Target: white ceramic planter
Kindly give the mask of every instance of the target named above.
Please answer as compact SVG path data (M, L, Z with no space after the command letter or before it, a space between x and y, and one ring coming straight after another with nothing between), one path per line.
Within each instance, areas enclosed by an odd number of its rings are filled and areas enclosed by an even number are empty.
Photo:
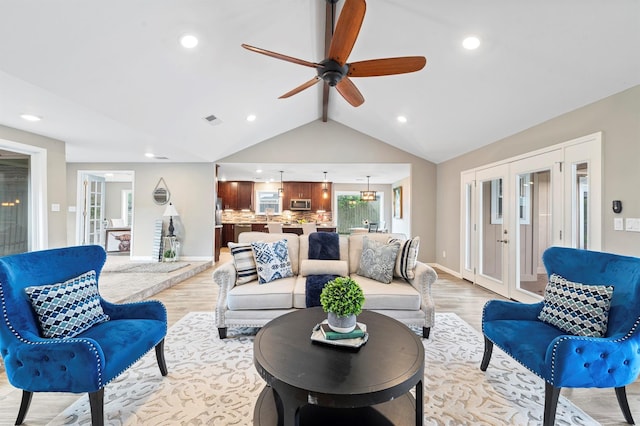
M331 329L336 332L341 333L346 333L350 332L354 330L356 326L356 317L354 314L344 317L338 316L332 312L328 312L328 324Z

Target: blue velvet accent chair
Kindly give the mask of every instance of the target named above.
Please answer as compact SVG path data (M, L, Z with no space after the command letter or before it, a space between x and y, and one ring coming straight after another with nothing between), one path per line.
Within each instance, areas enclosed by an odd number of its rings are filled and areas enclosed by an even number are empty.
M22 401L15 425L22 424L27 412L34 392L54 392L89 393L92 425L104 425L103 407L105 386L128 368L154 347L161 373L164 377L167 373L163 345L167 329L167 317L164 305L157 301L122 304L113 304L99 297L99 303L109 320L91 326L74 337L44 338L37 316L25 291L26 287L61 283L94 269L98 278L106 259L106 253L102 247L94 245L37 251L21 254L0 257L0 305L2 317L0 321L0 348L9 382L15 387L23 390Z
M549 275L557 274L573 282L591 285L614 285L605 337L586 337L567 334L558 328L538 319L543 303L529 304L494 300L487 302L483 310L482 326L485 339L484 356L480 367L483 372L487 369L494 344L545 381L545 392L544 425L553 425L561 388L614 388L625 419L630 424L634 424L627 398L625 387L636 380L640 372L640 259L608 253L552 246L543 253L543 261Z

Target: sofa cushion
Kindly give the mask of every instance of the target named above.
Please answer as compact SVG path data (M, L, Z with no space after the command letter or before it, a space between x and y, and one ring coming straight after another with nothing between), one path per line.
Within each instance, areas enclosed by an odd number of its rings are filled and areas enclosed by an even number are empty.
M280 279L294 276L291 267L291 262L288 250L288 244L286 239L273 242L255 242L251 243L255 259L259 283L263 284Z
M247 243L239 243L229 242L228 246L233 257L233 260L236 271L236 285L244 284L258 279L257 269L251 244Z
M294 275L299 274L299 258L300 254L299 250L300 244L298 235L293 233L275 233L255 232L244 232L238 235L238 243L267 242L273 242L284 239L287 240L289 255L291 263L291 268Z
M373 279L360 276L352 273L351 278L359 284L363 291L365 298L364 309L379 310L419 310L421 305L421 295L412 285L401 279L397 279L388 284L382 283Z
M47 285L26 287L25 291L31 301L32 306L37 315L43 336L49 338L68 338L76 336L95 325L109 320L109 316L104 313L100 301L96 276L96 272L92 270L62 283Z
M400 248L398 252L394 272L394 277L403 278L407 280L414 279L415 275L414 271L417 263L417 260L420 238L417 236L411 239L404 240L393 237L389 238L388 242L392 243L396 242L400 244Z
M575 335L595 337L601 337L606 335L609 310L614 287L610 285L588 285L572 282L556 274L552 274L545 290L543 307L539 315L539 319L552 325L568 333Z
M356 274L385 283L390 283L393 278L393 274L400 245L397 243L386 244L378 241L372 240L365 236L363 239L363 247L359 267Z
M326 274L330 274L342 276L348 276L348 265L346 261L340 260L325 260L303 259L300 264L300 276Z
M227 299L227 303L230 310L250 310L273 309L291 309L293 304L292 296L297 277L296 276L277 280L272 282L267 285L260 285L257 280L240 286L235 286L228 292Z

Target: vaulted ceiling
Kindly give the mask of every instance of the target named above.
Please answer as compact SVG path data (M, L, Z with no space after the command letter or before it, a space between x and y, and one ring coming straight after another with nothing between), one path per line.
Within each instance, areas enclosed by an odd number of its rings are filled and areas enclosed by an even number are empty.
M147 151L176 162L214 161L322 117L322 84L317 85L285 100L276 98L313 77L315 70L241 49L242 42L316 63L324 58L325 0L114 0L102 2L74 1L0 0L0 124L66 141L68 162L132 162L159 161L143 156ZM349 57L350 61L398 56L425 55L428 65L416 74L353 79L366 101L354 109L332 89L329 100L328 118L423 158L438 163L523 130L558 115L636 85L640 84L640 2L636 0L542 0L538 1L490 0L478 1L370 0L358 39ZM188 32L197 36L200 44L188 51L179 44L179 38ZM460 43L467 35L476 35L482 41L478 50L465 50ZM25 112L43 117L36 123L19 118ZM399 114L408 118L406 123L397 122ZM203 118L212 115L218 118L211 123ZM246 121L249 114L256 115L253 122ZM338 13L345 0L338 1Z

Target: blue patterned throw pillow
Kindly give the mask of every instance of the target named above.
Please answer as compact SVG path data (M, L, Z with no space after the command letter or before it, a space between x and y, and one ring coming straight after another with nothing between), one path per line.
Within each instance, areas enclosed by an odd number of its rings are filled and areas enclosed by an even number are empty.
M564 331L573 335L596 337L601 337L605 335L607 330L609 310L614 287L610 285L588 285L572 282L556 274L552 274L545 290L543 307L538 318L543 321L553 325Z
M288 251L288 246L286 238L278 241L269 243L265 242L255 242L251 243L253 250L258 276L259 284L264 284L275 280L293 276L291 262Z
M49 285L27 287L25 290L37 315L43 336L49 338L70 338L76 336L96 324L110 320L101 307L96 277L96 272L92 270L65 282Z

